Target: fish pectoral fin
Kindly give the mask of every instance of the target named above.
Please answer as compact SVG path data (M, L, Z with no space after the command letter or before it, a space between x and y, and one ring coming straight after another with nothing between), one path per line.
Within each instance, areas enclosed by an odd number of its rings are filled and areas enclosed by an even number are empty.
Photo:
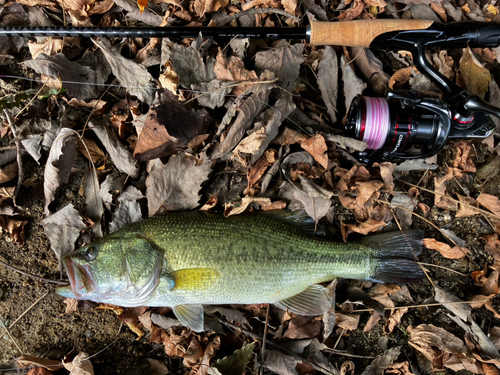
M183 269L172 272L167 275L174 280L174 284L173 289L178 290L201 290L209 288L215 284L219 277L219 272L212 268L191 268L187 269Z
M196 332L200 332L204 331L204 310L202 305L178 305L173 307L173 311L175 315L183 325L191 329Z
M292 312L296 314L312 316L317 315L321 315L329 311L334 304L334 298L329 296L327 288L320 285L311 285L302 292L287 299L273 303L278 307Z

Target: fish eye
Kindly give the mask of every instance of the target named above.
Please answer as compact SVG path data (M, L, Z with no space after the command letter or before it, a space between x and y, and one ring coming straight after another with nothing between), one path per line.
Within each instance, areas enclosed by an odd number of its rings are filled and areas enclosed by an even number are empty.
M84 254L85 260L90 261L94 260L96 258L98 253L98 249L94 246L88 246Z

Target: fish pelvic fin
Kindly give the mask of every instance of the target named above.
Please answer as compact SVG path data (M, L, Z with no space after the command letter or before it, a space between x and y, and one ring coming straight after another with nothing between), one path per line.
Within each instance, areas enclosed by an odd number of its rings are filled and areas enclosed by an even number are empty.
M412 283L417 282L425 276L421 266L416 262L417 258L422 252L422 241L424 237L424 230L404 230L406 231L390 232L366 237L360 241L364 245L374 250L374 265L372 273L368 279L375 282L392 283Z
M329 297L328 289L320 285L315 284L308 287L302 292L291 297L274 303L278 307L296 314L310 316L321 315L329 311L332 306L334 306L334 297Z
M183 325L191 329L196 332L204 332L204 310L202 305L198 304L194 304L192 305L178 305L173 307L173 311L175 315Z

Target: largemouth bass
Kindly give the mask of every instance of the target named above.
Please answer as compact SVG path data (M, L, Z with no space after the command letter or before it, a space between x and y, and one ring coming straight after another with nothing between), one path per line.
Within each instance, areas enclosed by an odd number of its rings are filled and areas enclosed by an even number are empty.
M227 218L220 214L193 212L189 213L173 213L133 223L76 251L64 259L71 286L57 289L59 294L78 299L85 299L127 307L138 306L170 306L181 323L197 331L203 331L203 304L236 304L271 303L301 315L319 315L328 311L332 303L323 286L316 284L340 277L381 282L399 283L414 282L422 278L423 272L415 260L421 251L423 231L417 230L387 233L366 237L358 242L342 243L311 235L290 222L296 222L296 217L278 218L266 213L240 215Z

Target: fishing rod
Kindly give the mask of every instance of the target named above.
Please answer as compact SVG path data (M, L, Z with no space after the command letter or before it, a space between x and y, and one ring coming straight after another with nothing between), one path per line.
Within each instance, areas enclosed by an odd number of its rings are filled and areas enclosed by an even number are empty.
M412 91L388 91L385 98L371 98L360 95L354 99L348 111L346 122L346 134L367 143L369 150L356 156L367 163L374 160L409 159L433 156L441 149L449 138L486 138L494 132L495 126L489 115L500 117L500 109L490 105L475 95L469 93L441 74L426 60L425 53L427 49L440 47L448 49L469 47L474 48L497 47L500 43L500 24L473 22L442 24L424 20L406 20L382 19L339 22L326 22L314 21L307 27L280 28L276 27L162 27L116 28L68 27L0 27L0 36L15 37L34 37L38 36L67 37L185 38L201 36L209 38L304 39L312 46L331 45L351 47L365 47L386 50L406 50L412 53L415 66L433 80L443 92L443 97L439 98Z

